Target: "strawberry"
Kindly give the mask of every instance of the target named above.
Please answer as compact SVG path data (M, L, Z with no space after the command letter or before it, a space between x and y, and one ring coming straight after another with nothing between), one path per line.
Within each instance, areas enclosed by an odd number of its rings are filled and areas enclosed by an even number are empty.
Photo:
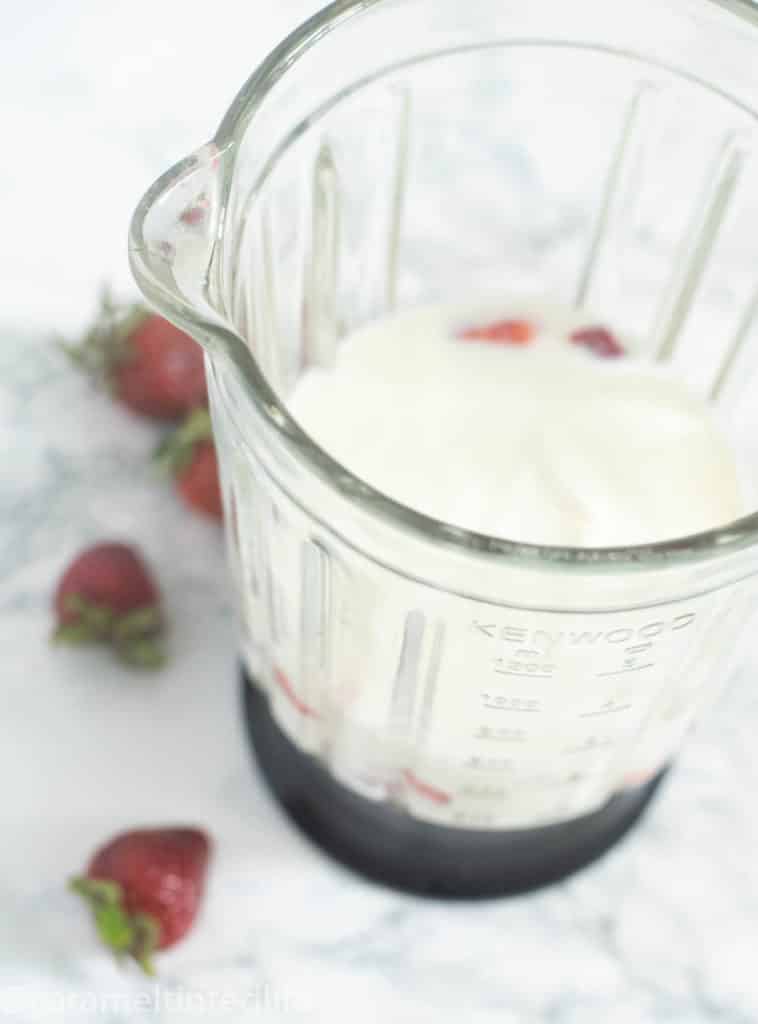
M179 216L179 220L187 227L193 228L202 225L206 219L210 208L210 203L206 193L202 192L183 210Z
M149 974L153 974L152 954L156 950L168 949L180 941L193 926L202 901L211 846L209 836L196 828L134 829L119 835L100 848L93 856L85 875L72 878L70 887L84 898L91 908L100 938L118 957L131 956Z
M196 407L208 403L203 353L201 347L185 333L164 319L141 306L121 307L115 305L106 292L102 299L100 317L78 346L65 345L64 349L76 363L100 382L108 386L116 398L140 415L163 421L176 421Z
M196 445L191 462L177 475L176 484L178 491L189 506L208 518L219 520L223 520L223 507L216 450L212 441L204 441Z
M223 506L217 456L213 439L210 415L206 409L200 408L191 413L184 423L161 444L156 455L157 462L174 475L176 489L187 505L207 518L218 520L223 519Z
M162 646L163 619L158 591L143 561L134 549L120 543L101 543L82 552L68 567L57 588L54 601L57 620L53 641L72 645L101 643L111 645L120 659L130 665L142 668L159 668L164 662Z
M575 331L570 336L570 341L574 344L586 347L594 354L602 358L617 358L626 355L625 349L612 332L603 326L594 326Z
M458 334L459 339L471 341L482 341L500 344L519 345L525 345L534 340L537 330L534 324L525 320L504 320L491 323L487 325L467 328Z

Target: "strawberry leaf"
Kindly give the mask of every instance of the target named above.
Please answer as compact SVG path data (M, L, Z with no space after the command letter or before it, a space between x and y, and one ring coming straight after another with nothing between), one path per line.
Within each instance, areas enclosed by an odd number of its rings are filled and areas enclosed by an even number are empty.
M123 906L123 892L118 883L80 877L71 881L70 888L83 897L92 911L96 927L101 940L115 953L119 955L129 952L134 942L135 932L133 922Z
M181 473L192 461L195 446L199 443L213 438L211 417L208 409L200 407L192 411L182 424L161 443L154 454L154 460L158 468L170 475Z
M99 638L94 635L90 627L86 624L82 622L58 625L54 631L52 637L52 642L57 645L66 646L80 646L92 644L99 642Z
M53 642L62 645L111 644L121 661L132 667L154 670L164 666L166 659L163 643L164 619L159 605L151 605L117 616L109 609L94 604L75 594L69 594L65 602L66 612L78 616L75 620L59 625L53 633Z
M124 663L133 667L154 670L162 667L167 662L163 643L163 635L164 620L159 606L150 606L133 611L117 619L112 630L111 641L118 656Z
M100 386L111 388L114 369L130 357L129 339L149 313L142 305L117 305L108 288L104 287L101 293L99 313L95 323L78 342L59 341L60 348L76 367L84 371Z
M118 956L128 953L133 947L135 936L135 930L132 921L127 913L119 906L106 905L94 911L94 918L98 934L103 942Z
M64 602L66 612L76 617L76 621L89 628L94 637L106 638L112 629L114 621L114 614L111 609L88 600L79 594L72 593L67 595Z
M138 638L142 638L160 633L163 625L163 617L159 607L155 605L137 609L116 619L113 625L112 634L115 643L124 642Z
M140 913L130 914L125 907L123 890L119 884L112 881L77 877L70 880L69 887L84 899L92 912L95 925L100 939L119 959L129 955L140 965L145 973L152 976L155 972L151 957L158 945L160 934L159 924L152 916Z
M150 670L156 670L162 668L166 662L166 656L161 639L157 637L146 637L144 638L133 638L123 642L116 641L114 645L117 654L121 661L132 667Z
M156 973L152 959L152 955L158 947L160 936L160 930L157 922L152 916L145 914L135 914L132 920L134 928L134 936L130 952L133 957L147 975L152 977Z

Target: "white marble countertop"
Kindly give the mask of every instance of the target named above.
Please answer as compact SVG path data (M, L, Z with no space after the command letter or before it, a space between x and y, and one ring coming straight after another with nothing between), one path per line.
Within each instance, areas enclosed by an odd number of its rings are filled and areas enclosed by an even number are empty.
M474 906L427 903L370 886L328 862L285 822L252 768L238 721L233 628L219 532L187 515L149 468L156 433L94 393L67 366L49 341L52 329L76 327L91 311L97 284L105 276L127 285L124 230L136 197L160 170L211 134L219 113L266 46L317 3L261 0L256 16L244 0L220 0L191 14L179 0L133 0L120 8L83 0L63 5L36 0L4 14L0 101L6 141L15 140L11 161L3 160L2 221L9 244L0 247L0 412L1 608L4 708L0 747L0 1023L187 1022L238 1024L255 1020L483 1024L701 1024L750 1024L758 1019L758 756L757 650L693 740L642 827L597 866L562 885L529 897ZM64 884L98 842L122 827L184 821L205 824L218 845L202 920L188 941L161 959L157 985L116 967L97 947L88 919ZM50 588L67 560L81 545L107 535L141 543L160 576L173 623L171 667L154 679L131 676L98 652L52 651L48 645Z

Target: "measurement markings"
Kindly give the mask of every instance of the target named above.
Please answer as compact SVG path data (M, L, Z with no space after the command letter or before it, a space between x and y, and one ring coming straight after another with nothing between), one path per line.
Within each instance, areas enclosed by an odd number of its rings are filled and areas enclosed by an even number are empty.
M529 713L541 713L542 708L511 707L485 703L484 707L489 710L500 710L508 712Z
M653 662L645 665L630 667L618 670L607 672L598 673L596 677L607 677L619 675L646 670L647 669L656 667Z
M579 718L585 718L601 716L631 710L634 705L628 704L615 707L602 709L600 710L581 714Z
M497 669L493 670L498 674L520 677L520 678L539 679L552 679L552 674L535 673L525 672L519 672L510 670Z

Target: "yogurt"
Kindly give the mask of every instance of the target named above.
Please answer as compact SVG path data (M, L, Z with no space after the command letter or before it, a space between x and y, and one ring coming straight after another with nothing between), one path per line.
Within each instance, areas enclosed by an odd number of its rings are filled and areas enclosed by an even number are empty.
M531 307L527 310L437 307L417 309L374 322L354 333L340 346L333 368L311 367L300 377L289 403L292 414L311 437L356 476L397 502L457 527L518 542L586 547L646 544L684 536L728 523L746 511L735 460L708 404L687 392L672 375L638 354L627 339L620 340L600 324L562 309Z

